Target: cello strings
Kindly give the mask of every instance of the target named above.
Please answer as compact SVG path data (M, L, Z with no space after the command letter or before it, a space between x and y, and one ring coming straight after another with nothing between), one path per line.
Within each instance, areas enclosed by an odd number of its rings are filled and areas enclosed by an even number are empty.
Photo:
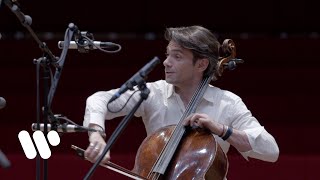
M173 132L170 137L168 141L164 146L157 159L148 175L148 177L150 176L152 172L159 172L159 167L161 167L163 163L162 163L164 155L165 157L166 155L168 150L167 146L169 146L169 144L173 144L169 141L172 141L172 137L175 137L178 131L181 131L181 121L186 118L186 112L188 112L191 106L196 98L196 93L195 93L192 98L190 102L189 102L187 106L186 111L182 116L179 122L175 128L174 128ZM198 92L201 87L203 83L203 81L201 81L198 86L196 92Z
M166 160L165 162L168 164L172 157L174 152L175 151L185 132L185 128L183 125L183 120L188 116L194 111L195 111L196 106L202 96L200 95L204 94L201 92L205 90L204 88L207 82L207 79L203 79L199 85L197 90L196 91L189 104L186 111L180 120L178 124L176 129L175 129L174 133L171 137L168 144L172 148L167 148L163 155L166 159L162 159L162 160ZM166 168L167 165L163 167L164 168Z
M193 113L197 110L196 109L200 102L200 100L203 96L207 88L209 83L212 78L211 76L207 77L206 77L200 82L198 87L187 106L186 110L175 128L167 143L166 143L159 156L148 175L148 177L153 176L152 178L156 177L154 178L158 179L162 172L164 175L164 172L168 165L175 151L185 132L186 131L184 126L183 125L183 120L192 113ZM154 174L153 175L150 173L154 172ZM168 146L172 148L167 148Z

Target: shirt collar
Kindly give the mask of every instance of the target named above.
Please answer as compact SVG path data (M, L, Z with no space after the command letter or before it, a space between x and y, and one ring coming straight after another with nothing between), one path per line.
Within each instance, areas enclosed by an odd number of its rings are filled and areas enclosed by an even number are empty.
M203 98L209 102L213 102L212 103L214 102L214 98L215 94L213 88L213 86L209 84L209 86L208 86L206 91L203 96Z
M166 83L168 84L167 89L167 99L171 97L171 95L172 97L175 92L174 91L174 86L172 84Z
M213 102L214 96L214 92L212 91L212 87L214 86L210 85L209 86L203 96L203 98L209 102ZM168 99L175 94L174 86L173 85L168 83L167 90L167 99Z

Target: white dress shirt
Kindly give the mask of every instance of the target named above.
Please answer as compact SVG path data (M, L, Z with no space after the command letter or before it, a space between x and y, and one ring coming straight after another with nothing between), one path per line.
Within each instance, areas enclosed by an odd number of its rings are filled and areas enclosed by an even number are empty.
M250 157L266 161L273 162L277 160L279 153L278 145L272 135L267 132L264 128L251 113L241 99L241 98L231 92L210 85L207 89L196 111L198 113L205 113L214 120L220 123L231 127L235 129L244 131L247 134L252 150L245 152L240 152L244 158L248 159ZM150 89L150 93L148 97L141 105L134 115L138 117L142 117L148 136L158 129L168 125L177 124L182 116L185 109L184 105L179 95L175 93L173 85L169 84L165 80L161 80L151 83L147 83L147 87ZM117 117L124 116L129 113L134 106L138 101L140 97L139 92L134 94L124 109L117 113L112 113L107 110L107 104L112 95L116 93L118 89L107 91L101 91L94 94L87 99L85 114L83 125L88 126L90 122L99 125L105 129L105 119L109 120ZM119 110L125 103L133 92L134 91L127 91L108 106L114 111ZM230 145L227 141L223 141L220 137L214 135L216 140L226 154L228 152Z

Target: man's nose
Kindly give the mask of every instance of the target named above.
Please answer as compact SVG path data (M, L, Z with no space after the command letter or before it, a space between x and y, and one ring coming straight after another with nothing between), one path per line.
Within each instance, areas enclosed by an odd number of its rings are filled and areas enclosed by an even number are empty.
M169 58L168 57L164 60L163 65L166 66L170 66Z

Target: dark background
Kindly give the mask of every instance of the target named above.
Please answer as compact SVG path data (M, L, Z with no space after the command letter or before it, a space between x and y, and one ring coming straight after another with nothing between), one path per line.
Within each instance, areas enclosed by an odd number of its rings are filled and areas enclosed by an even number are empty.
M116 42L122 46L122 50L115 54L108 54L95 50L83 55L75 50L69 50L52 106L52 111L56 114L62 114L79 124L82 124L86 98L95 92L119 87L146 63L156 56L163 60L166 46L162 36L165 28L173 26L203 25L213 31L221 43L227 38L234 39L237 49L237 57L246 61L235 70L224 73L223 77L212 84L238 94L261 123L277 140L280 150L279 160L274 164L252 159L248 163L232 148L229 154L230 167L227 179L316 179L320 160L318 140L319 122L319 87L320 67L319 58L320 28L317 2L308 1L272 1L268 0L256 1L251 0L237 1L211 1L201 0L188 2L171 0L153 1L140 0L134 1L64 1L60 0L50 1L30 1L20 0L20 7L23 13L31 16L33 21L31 26L41 41L46 43L55 56L60 56L61 51L57 47L57 42L63 40L64 33L69 23L73 22L83 31L88 31L94 34L95 40ZM36 179L36 162L25 157L18 139L18 134L22 129L32 133L30 126L36 122L36 67L32 60L41 57L42 53L37 44L9 8L2 4L0 8L0 32L3 36L0 40L0 96L6 98L7 106L0 110L1 128L0 147L13 165L8 169L0 169L0 179ZM48 171L49 179L82 179L92 164L79 158L70 148L71 144L85 148L88 144L87 133L71 133L61 135L61 143L56 147L51 147L52 155L48 161L49 165ZM133 166L136 151L145 135L144 127L140 119L133 119L112 148L112 161L129 169ZM127 179L99 166L92 179ZM148 82L163 78L163 68L160 64L150 74ZM108 122L108 136L112 133L122 118ZM40 80L41 93L43 88L42 80Z

